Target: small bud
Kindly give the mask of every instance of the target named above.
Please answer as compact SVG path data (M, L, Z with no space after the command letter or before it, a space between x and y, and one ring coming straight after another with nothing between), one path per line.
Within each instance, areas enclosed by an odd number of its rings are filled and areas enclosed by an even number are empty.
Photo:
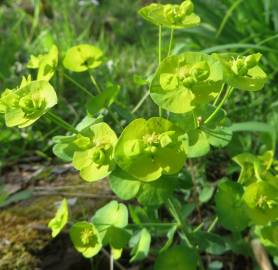
M210 73L210 68L207 62L206 61L202 61L198 63L197 63L193 66L191 70L191 74L193 77L195 81L203 81L207 79L209 77Z
M188 77L184 79L183 80L182 82L184 86L190 88L194 83L195 82L193 77L191 76Z
M242 59L237 59L233 61L232 64L231 68L234 73L235 74L240 76L244 76L246 75L248 70L245 66L244 60Z
M105 159L105 155L103 151L100 149L96 149L93 153L93 154L92 158L94 162L98 164L102 164L103 163Z
M244 60L246 68L248 69L252 68L257 65L261 57L261 54L254 54L250 55L244 58L246 59Z
M184 15L182 16L188 15L192 13L194 8L193 3L189 0L185 0L187 1L182 2L180 6L180 13Z

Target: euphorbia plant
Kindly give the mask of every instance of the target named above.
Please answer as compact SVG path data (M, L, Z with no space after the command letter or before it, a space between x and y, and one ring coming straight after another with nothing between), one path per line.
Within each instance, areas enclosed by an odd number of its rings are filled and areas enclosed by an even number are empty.
M0 112L4 113L7 126L16 126L20 128L30 125L44 115L68 131L66 135L54 137L53 153L66 162L71 162L85 181L100 181L108 177L111 190L122 200L127 201L136 198L140 205L129 204L129 211L125 204L113 201L99 209L87 219L70 225L70 237L76 249L86 257L92 257L98 254L103 246L110 246L113 259L120 260L123 249L131 247L131 262L141 261L148 256L152 242L155 238L167 235L167 239L162 246L155 245L152 251L158 257L154 265L155 270L171 269L175 268L185 270L206 269L200 253L216 254L212 247L219 240L219 236L211 232L218 220L222 226L236 235L239 242L243 241L240 232L247 227L265 243L277 244L278 194L277 176L270 169L274 163L272 151L258 157L246 153L234 158L242 169L238 182L230 181L221 181L216 196L216 212L214 221L205 220L199 224L189 222L187 218L198 205L186 202L192 195L191 185L186 180L184 167L187 160L206 155L212 147L224 147L229 143L232 137L231 123L222 107L234 89L246 91L256 91L262 89L268 77L259 66L260 53L240 57L234 54L207 54L199 52L187 52L177 55L172 55L174 31L198 25L200 21L190 0L186 0L179 5L150 4L139 11L140 16L158 27L159 38L158 47L158 66L150 80L149 88L150 96L159 109L159 114L147 119L140 118L132 120L119 135L104 121L103 109L106 108L114 121L119 124L118 119L109 108L119 92L119 86L109 82L103 91L93 75L95 69L101 66L103 59L103 52L97 47L87 44L80 44L69 49L65 54L63 61L64 68L72 72L87 72L97 92L96 96L76 82L74 83L90 97L86 107L87 115L75 128L49 110L58 102L55 92L49 81L57 64L58 55L57 47L53 46L48 54L31 57L28 67L38 69L37 80L24 79L20 87L13 90L4 90L0 100ZM68 213L68 205L64 200L54 218L49 223L54 238L67 223ZM162 56L162 31L164 27L171 32L167 56ZM236 249L231 245L225 245L221 252ZM157 209L166 209L170 215L165 215ZM128 214L134 223L129 224ZM68 74L67 78L74 81Z

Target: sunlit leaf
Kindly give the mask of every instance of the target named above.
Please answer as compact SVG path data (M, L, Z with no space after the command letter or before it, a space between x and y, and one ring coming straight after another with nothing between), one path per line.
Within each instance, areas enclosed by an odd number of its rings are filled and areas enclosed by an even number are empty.
M63 199L56 213L54 218L49 221L48 226L52 231L52 237L56 237L61 231L67 223L68 221L68 204L66 199Z

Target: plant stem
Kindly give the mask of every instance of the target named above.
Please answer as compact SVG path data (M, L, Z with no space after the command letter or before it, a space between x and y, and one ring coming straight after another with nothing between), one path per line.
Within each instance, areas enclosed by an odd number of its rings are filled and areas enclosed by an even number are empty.
M157 26L159 27L158 42L158 64L162 63L161 62L161 58L162 52L161 54L162 40L162 27L161 25Z
M214 228L218 221L218 216L216 216L211 224L207 230L208 233L212 231Z
M150 92L148 90L133 109L131 112L134 113L138 110L147 98L149 96Z
M159 28L158 41L158 63L160 66L162 54L161 50L162 44L162 26L160 25L157 27ZM162 114L162 110L160 106L159 107L159 115L161 118Z
M102 92L101 88L97 82L94 76L89 72L89 74L90 78L98 93L99 94L103 93ZM118 126L122 129L122 125L115 115L110 109L111 108L107 107L108 113L109 113L111 117Z
M70 81L85 93L91 97L94 97L93 93L92 93L79 83L71 77L65 73L64 74L65 78L66 78Z
M216 106L219 101L220 97L221 97L224 90L224 88L225 84L223 84L221 89L219 93L213 103L214 106Z
M177 223L142 223L138 224L130 224L127 226L131 228L134 227L169 227L177 225Z
M114 261L112 253L112 249L110 253L110 270L114 270Z
M197 215L198 223L200 223L202 222L202 218L200 206L199 196L197 188L197 184L195 174L195 169L193 165L192 159L189 160L189 165L191 173L192 178L193 190L192 194L193 198L197 211Z
M171 31L169 44L167 56L170 56L172 48L174 33L174 28L171 28Z
M96 89L99 95L101 92L102 92L100 87L97 82L94 76L89 72L89 74L90 78Z
M190 241L187 235L187 229L185 224L183 223L181 218L175 206L173 201L169 199L168 202L168 209L170 213L176 221L178 226L181 230L181 234L183 238L186 243L190 248L193 247L193 246Z
M49 110L46 114L46 117L49 117L47 118L61 127L69 131L70 132L77 134L78 134L78 131L71 125L62 119L61 117L50 111Z
M223 98L220 102L215 110L204 122L204 124L208 124L210 121L214 119L214 118L222 107L229 96L233 89L232 87L228 87L225 94Z

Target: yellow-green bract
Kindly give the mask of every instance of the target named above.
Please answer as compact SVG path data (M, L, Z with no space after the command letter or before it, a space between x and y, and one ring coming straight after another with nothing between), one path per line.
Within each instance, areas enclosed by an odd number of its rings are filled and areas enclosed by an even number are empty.
M114 166L113 155L114 148L117 141L117 137L114 131L105 123L98 123L82 131L82 136L80 136L80 140L82 140L83 145L83 149L78 149L74 151L73 158L73 165L76 169L80 170L80 175L84 180L89 181L95 181L100 180L110 174ZM78 145L78 142L75 143Z
M215 97L220 90L223 82L222 68L220 62L207 54L195 52L188 52L183 54L167 57L159 66L151 83L150 90L151 97L156 104L169 111L176 113L183 113L191 111L200 104L206 104Z
M192 2L189 0L185 0L180 5L172 4L167 4L165 5L154 3L140 9L139 14L146 20L156 25L160 25L165 26L169 28L189 28L198 25L200 22L200 17L193 12L194 8Z
M102 246L101 244L101 240L98 232L94 225L91 223L85 222L80 222L76 223L71 227L70 232L70 237L73 244L75 248L78 252L82 253L83 256L88 258L92 257L97 254L100 250Z
M87 44L81 44L71 48L67 51L65 56L63 62L64 67L72 71L77 72L82 72L87 70L96 68L101 65L102 61L103 53L100 49L94 46Z
M49 81L53 76L55 72L58 62L58 49L56 45L53 45L47 54L40 55L36 56L32 55L27 65L28 68L33 69L38 69L37 78L37 80L44 80Z
M243 195L243 199L248 207L247 212L250 218L254 224L262 225L266 225L270 221L275 221L278 217L278 190L268 183L264 181L258 181L247 186Z
M61 231L64 227L68 221L68 206L66 198L65 200L64 198L61 204L56 213L55 217L49 221L48 226L52 231L52 237L56 237Z
M127 126L121 135L115 149L115 161L123 170L140 180L145 181L153 181L159 178L163 174L171 175L176 173L181 169L184 164L186 156L187 142L184 133L177 127L169 121L163 118L158 117L154 117L147 120L140 118L133 121Z
M52 107L57 104L57 96L55 91L53 87L46 81L40 81L24 82L18 89L10 90L5 90L2 94L0 98L0 113L5 113L5 122L8 127L18 126L20 128L26 127L32 124L36 121L43 115Z
M112 201L107 204L98 210L94 215L91 221L95 225L97 229L100 233L100 237L102 241L102 245L109 245L113 251L115 257L118 258L121 256L122 248L127 247L130 236L128 231L124 229L128 223L128 211L127 207L123 204L116 201Z
M253 54L246 56L237 56L235 57L228 54L220 54L216 55L221 62L223 66L223 78L226 83L235 88L242 90L253 91L257 91L262 89L267 79L267 75L258 65L262 55L259 53L255 53L257 54Z

